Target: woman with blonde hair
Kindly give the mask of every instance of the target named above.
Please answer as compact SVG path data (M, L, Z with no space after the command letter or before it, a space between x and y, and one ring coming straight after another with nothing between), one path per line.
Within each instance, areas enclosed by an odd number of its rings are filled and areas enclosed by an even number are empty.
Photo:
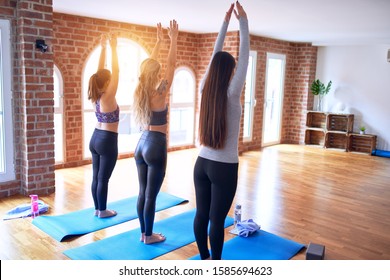
M140 74L139 81L134 94L134 110L136 122L139 124L143 132L138 142L134 155L138 172L139 184L139 194L137 204L137 211L140 223L141 232L141 236L140 240L146 244L150 244L165 241L165 236L159 233L153 233L153 229L156 199L161 187L165 174L167 158L167 148L166 135L167 131L168 95L173 80L176 63L177 42L178 32L178 26L175 20L172 20L168 29L168 34L170 38L170 45L168 54L167 65L163 79L160 80L161 70L161 65L157 60L159 52L160 46L163 40L163 32L160 22L157 26L157 41L152 53L151 57L143 61L140 68Z
M215 44L212 59L206 72L201 88L201 100L199 118L199 139L202 146L194 167L194 180L196 200L196 213L194 221L194 232L201 259L210 259L217 260L221 259L224 240L224 222L233 201L237 187L238 173L238 141L242 108L240 100L245 81L249 57L249 38L248 21L245 11L237 0L235 11L233 3L226 14ZM237 66L234 58L230 53L222 51L223 45L231 15L233 11L239 22L240 30L240 45ZM211 249L211 257L208 247L208 235Z
M116 36L111 36L110 40L110 44L112 55L112 73L104 67L106 55L106 44L108 37L105 35L101 35L101 52L99 60L98 71L90 77L88 91L88 98L94 104L97 121L96 126L90 141L89 148L92 154L92 160L93 176L91 190L95 208L95 216L102 218L107 218L117 215L116 211L107 209L108 183L117 161L118 151L118 141L119 107L116 101L116 95L119 77L119 71L117 51L117 40Z

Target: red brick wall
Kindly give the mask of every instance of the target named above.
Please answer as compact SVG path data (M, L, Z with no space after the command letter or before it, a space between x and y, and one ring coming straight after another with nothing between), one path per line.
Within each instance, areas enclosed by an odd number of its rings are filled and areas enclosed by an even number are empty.
M154 46L156 34L155 27L147 27L138 25L77 16L52 12L52 0L20 1L0 1L1 12L0 18L12 19L14 55L14 111L17 179L13 182L0 183L0 197L12 195L17 193L28 194L33 192L43 194L54 192L55 188L54 173L53 85L52 77L54 62L62 73L64 84L64 113L65 163L59 167L75 166L91 162L83 160L82 103L82 72L89 55L99 43L100 34L104 32L112 32L121 37L133 40L150 52ZM317 49L307 44L299 44L253 36L251 36L251 50L257 50L256 93L257 105L255 110L254 137L251 143L242 143L242 132L240 136L240 152L261 148L266 56L267 52L281 53L286 54L287 58L283 113L282 143L302 143L304 134L305 110L312 107L313 98L309 91L309 81L314 80ZM216 34L195 34L180 32L178 44L178 66L188 66L194 73L198 84L203 76L210 59L214 45ZM239 33L236 31L227 33L224 50L231 52L233 56L238 57ZM43 38L49 46L49 50L46 54L35 50L34 43L37 38ZM162 48L161 55L166 56L168 49L168 44ZM199 105L199 95L195 103Z
M54 158L53 85L53 54L50 49L46 54L35 49L35 40L43 38L50 44L53 32L52 27L52 0L21 0L17 1L1 1L1 7L2 11L0 17L11 20L11 34L13 57L12 63L13 71L13 117L15 144L15 159L16 181L0 184L0 197L8 196L18 193L26 195L33 193L40 194L46 194L53 193L55 189Z
M312 109L314 97L310 92L310 83L314 80L315 76L317 56L317 47L313 47L309 44L294 44L295 51L293 65L293 70L294 76L292 77L291 94L291 98L287 104L290 105L284 118L285 130L284 128L285 138L285 142L288 143L303 144L306 124L306 111Z

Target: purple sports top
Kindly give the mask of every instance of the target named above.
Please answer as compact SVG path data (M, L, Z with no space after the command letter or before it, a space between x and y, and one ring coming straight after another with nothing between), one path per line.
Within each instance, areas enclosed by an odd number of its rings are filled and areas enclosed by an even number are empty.
M100 99L96 101L96 109L95 114L97 118L98 122L105 123L112 123L119 122L119 116L120 110L118 104L116 110L111 112L101 112L100 109Z

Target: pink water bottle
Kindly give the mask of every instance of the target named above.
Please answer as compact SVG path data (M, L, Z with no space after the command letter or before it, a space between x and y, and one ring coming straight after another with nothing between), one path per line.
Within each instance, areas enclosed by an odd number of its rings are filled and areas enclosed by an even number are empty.
M32 211L31 215L33 219L34 218L39 215L39 208L38 199L38 195L30 195L31 199L31 213Z

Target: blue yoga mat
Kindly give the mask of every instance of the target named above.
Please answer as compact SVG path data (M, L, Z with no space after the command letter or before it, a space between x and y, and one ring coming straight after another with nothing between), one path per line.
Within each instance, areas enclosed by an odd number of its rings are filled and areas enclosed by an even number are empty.
M108 218L99 218L94 215L94 208L90 208L62 215L52 216L39 216L33 220L33 224L58 241L63 241L67 238L74 236L82 235L115 225L137 218L136 206L137 196L132 197L109 203L108 204L107 208L112 209L118 212L116 216ZM156 211L158 211L189 201L163 192L160 192L157 198L156 207Z
M372 155L376 155L377 156L390 158L390 151L380 150L373 150Z
M262 230L259 230L248 237L235 237L224 243L222 259L227 260L288 260L297 254L305 245L275 235ZM198 260L200 259L199 255L190 258L193 260Z
M167 237L164 242L147 245L140 241L140 230L136 229L110 237L76 248L67 250L63 252L68 257L75 260L150 260L186 245L195 241L195 237L193 231L193 222L195 214L195 210L191 210L184 213L156 222L154 226L154 232L161 232ZM233 220L230 216L225 219L225 228L233 224Z

